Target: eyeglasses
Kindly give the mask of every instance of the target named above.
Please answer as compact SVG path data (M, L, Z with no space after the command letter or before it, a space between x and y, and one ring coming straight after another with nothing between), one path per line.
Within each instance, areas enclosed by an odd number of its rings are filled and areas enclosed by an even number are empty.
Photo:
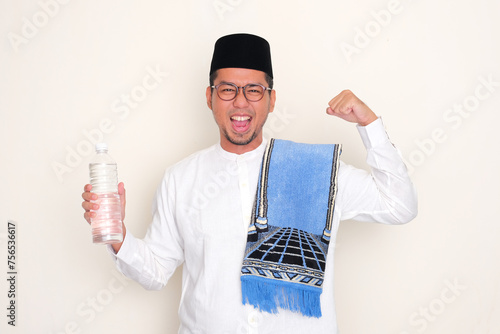
M226 101L230 101L236 98L239 92L239 88L243 90L243 94L247 100L251 102L255 102L259 101L263 98L265 91L273 89L259 84L248 84L242 87L240 87L233 83L222 83L210 87L216 89L218 97L222 100Z

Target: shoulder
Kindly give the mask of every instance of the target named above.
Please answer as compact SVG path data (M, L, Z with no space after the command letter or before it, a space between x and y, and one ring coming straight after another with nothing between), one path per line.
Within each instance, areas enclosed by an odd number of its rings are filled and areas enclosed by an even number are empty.
M182 177L193 173L205 164L209 163L213 159L216 154L216 150L217 144L211 146L191 154L183 159L167 168L165 172L164 178L167 179L173 177Z

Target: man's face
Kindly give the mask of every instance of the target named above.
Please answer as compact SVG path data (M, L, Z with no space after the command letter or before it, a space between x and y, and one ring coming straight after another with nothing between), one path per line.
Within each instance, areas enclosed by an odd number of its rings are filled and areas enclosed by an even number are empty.
M250 151L258 147L262 142L263 137L262 130L269 113L273 111L276 97L274 89L270 94L266 91L263 98L259 101L255 102L248 101L243 94L242 89L240 89L235 99L228 101L221 100L217 95L216 90L208 87L206 93L207 103L213 114L220 131L221 145L223 149L229 152L240 154ZM264 72L255 70L238 68L226 68L217 70L217 77L214 82L214 86L222 82L229 83L233 83L240 87L250 84L258 84L268 87Z

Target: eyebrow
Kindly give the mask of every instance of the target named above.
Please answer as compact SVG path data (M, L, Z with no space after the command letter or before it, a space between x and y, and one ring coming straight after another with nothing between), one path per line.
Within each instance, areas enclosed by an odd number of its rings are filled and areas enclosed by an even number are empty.
M267 86L265 85L260 83L256 83L254 82L248 83L242 86L238 86L236 83L227 81L222 81L219 83L217 84L231 84L239 87L243 87L249 85L261 85L265 87Z

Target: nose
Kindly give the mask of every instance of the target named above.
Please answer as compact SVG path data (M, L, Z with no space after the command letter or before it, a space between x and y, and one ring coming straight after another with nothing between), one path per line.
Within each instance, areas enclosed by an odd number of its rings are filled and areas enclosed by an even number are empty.
M239 87L238 90L237 94L233 102L234 105L239 107L248 105L248 101L244 95L242 87Z

